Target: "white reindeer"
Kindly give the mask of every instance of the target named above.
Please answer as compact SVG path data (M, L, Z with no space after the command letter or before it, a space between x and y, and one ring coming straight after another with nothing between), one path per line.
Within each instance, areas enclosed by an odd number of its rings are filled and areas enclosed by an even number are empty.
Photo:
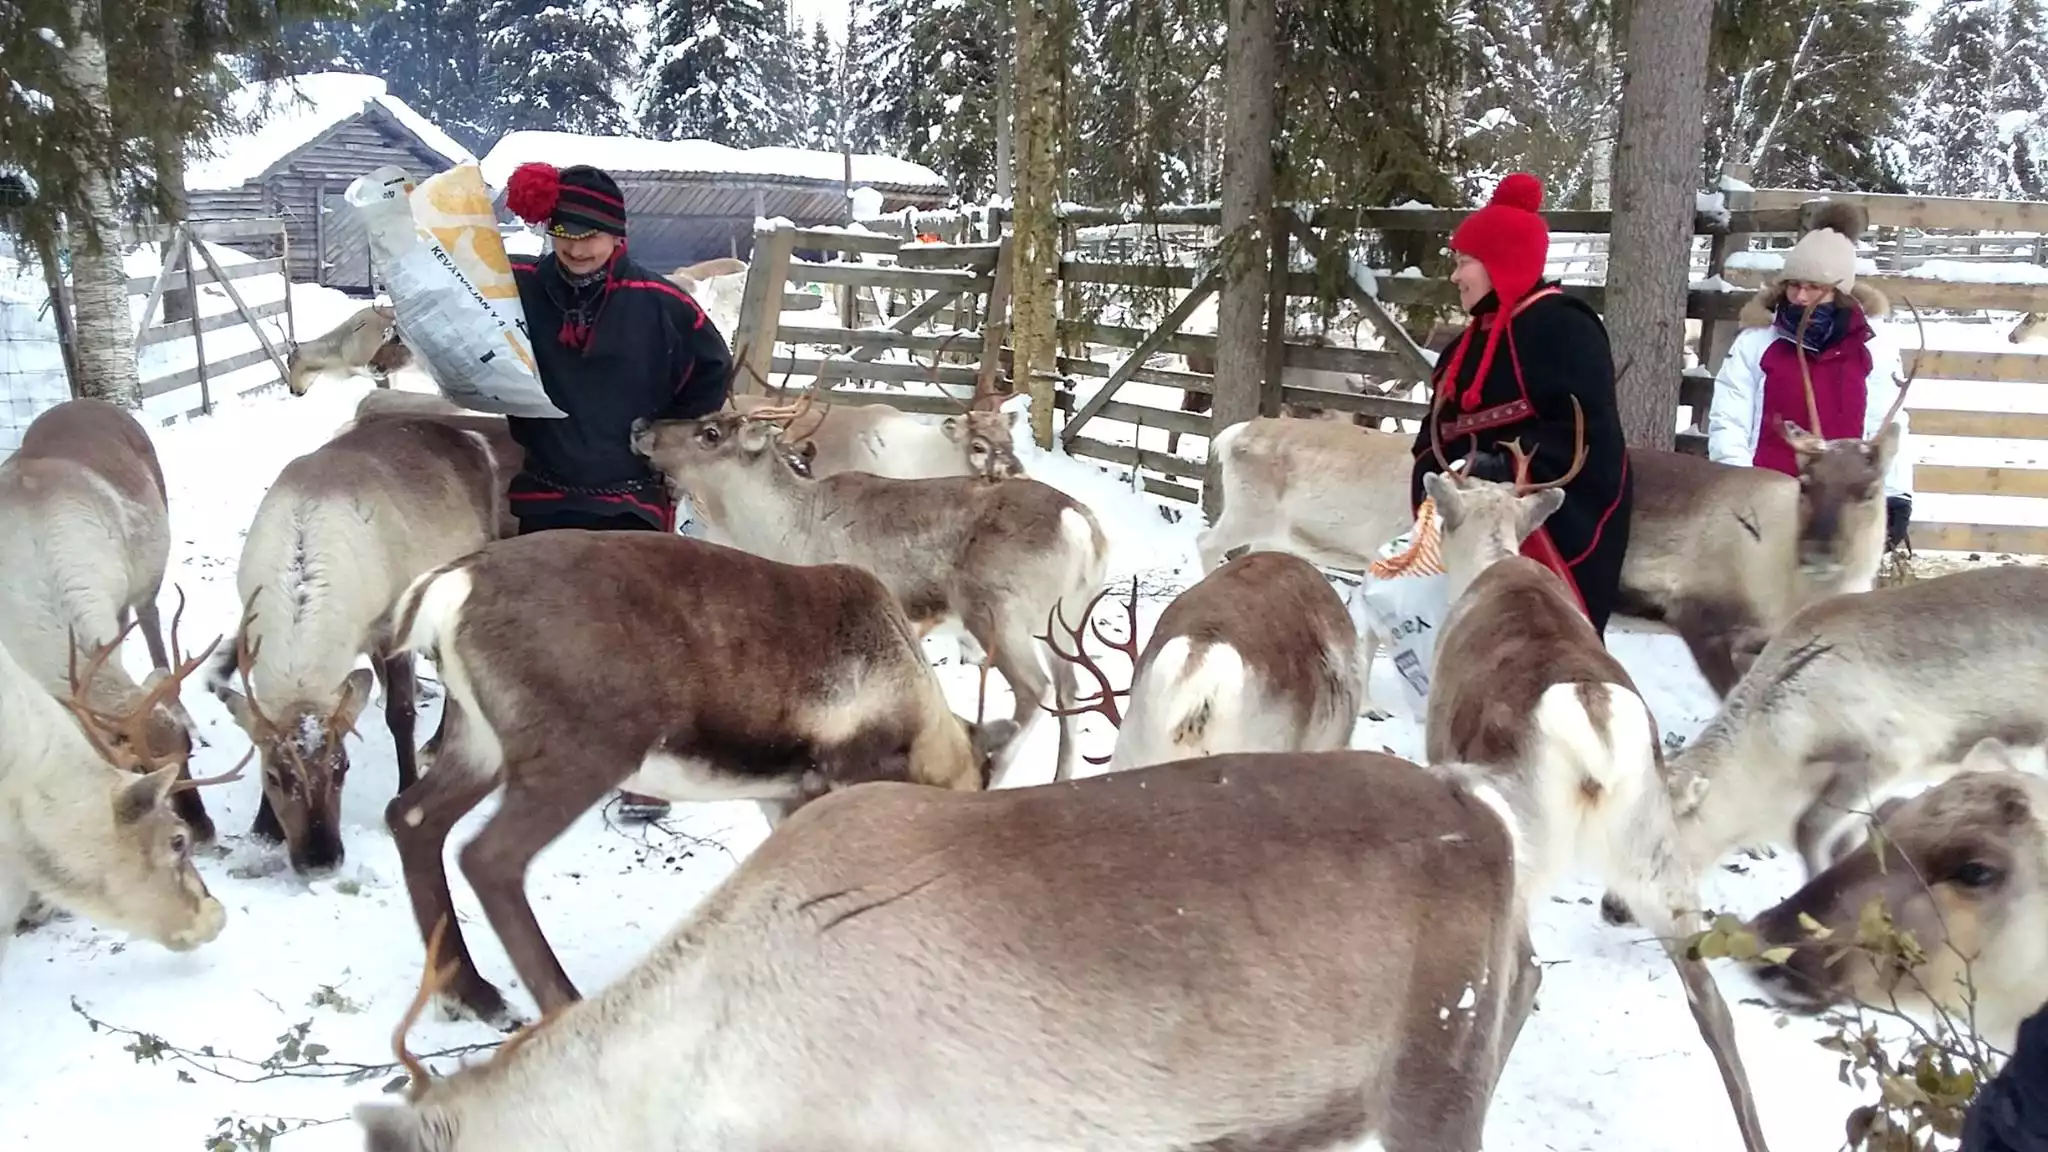
M411 350L397 337L395 311L391 306L372 306L361 309L328 332L312 340L292 343L287 360L287 387L294 396L305 396L319 372L332 371L371 376L379 388L389 388L389 375L413 362Z
M263 756L263 798L253 832L286 843L293 868L302 872L328 870L343 861L339 800L349 763L343 742L369 699L373 670L354 668L366 653L385 689L386 719L396 746L401 789L416 779L413 734L415 687L411 658L376 646L371 626L413 579L495 537L502 489L488 438L438 420L391 417L357 424L287 465L265 496L249 529L236 577L246 615L232 650L223 652L208 684ZM238 671L242 688L230 686Z

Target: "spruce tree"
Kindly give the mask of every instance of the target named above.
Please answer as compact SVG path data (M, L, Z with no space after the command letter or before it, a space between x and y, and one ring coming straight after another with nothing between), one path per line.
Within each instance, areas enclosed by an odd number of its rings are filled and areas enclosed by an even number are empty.
M789 94L785 71L776 61L787 61L787 0L659 0L653 15L651 43L641 69L645 78L633 113L643 133L663 139L703 139L742 148L785 142L790 136L786 102Z
M809 116L803 138L806 147L823 150L835 150L839 147L840 77L840 52L824 23L820 21L815 27L811 38L806 69L808 76L808 97L804 105Z
M2048 188L2048 118L2048 48L2039 0L2008 0L2004 16L1998 81L1991 97L1998 138L1998 194L2005 196L2039 199Z
M1929 70L1913 113L1911 151L1918 163L1915 182L1929 192L1942 195L1976 196L1991 193L1997 181L1993 160L1997 134L1991 107L1993 76L1999 52L1994 0L1943 0L1930 18L1924 39L1923 56Z
M486 80L498 100L493 126L499 133L525 129L547 129L594 135L623 133L625 120L613 87L627 67L633 46L621 3L601 0L570 10L551 0L489 0L483 12Z

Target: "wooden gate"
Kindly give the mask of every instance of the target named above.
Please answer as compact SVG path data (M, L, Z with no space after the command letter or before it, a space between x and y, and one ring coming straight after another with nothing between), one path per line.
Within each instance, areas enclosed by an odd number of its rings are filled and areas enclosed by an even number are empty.
M192 340L196 365L140 381L145 401L197 385L199 402L187 414L210 413L213 404L212 383L232 373L266 363L276 370L256 383L237 388L239 396L282 384L287 375L286 354L296 335L287 268L288 240L282 219L270 219L196 222L184 225L124 229L124 239L131 243L169 243L172 250L156 275L129 279L128 294L146 296L134 336L138 358L150 349L176 340ZM170 323L154 324L164 292L175 283L200 301L200 286L213 284L230 305L230 310ZM224 267L207 248L207 243L260 242L275 238L279 256ZM203 334L245 327L256 335L256 346L209 362ZM272 274L279 278L283 288L280 298L250 306L236 283ZM285 341L274 340L262 321L280 315L285 318Z

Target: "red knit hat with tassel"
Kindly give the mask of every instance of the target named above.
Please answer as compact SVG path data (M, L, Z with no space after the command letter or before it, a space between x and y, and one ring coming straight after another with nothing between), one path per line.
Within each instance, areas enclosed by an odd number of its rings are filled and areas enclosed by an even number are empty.
M1544 189L1540 180L1530 173L1516 172L1501 179L1488 204L1471 214L1453 233L1449 247L1478 259L1487 271L1502 308L1507 309L1530 292L1542 278L1549 246L1549 228L1540 213Z

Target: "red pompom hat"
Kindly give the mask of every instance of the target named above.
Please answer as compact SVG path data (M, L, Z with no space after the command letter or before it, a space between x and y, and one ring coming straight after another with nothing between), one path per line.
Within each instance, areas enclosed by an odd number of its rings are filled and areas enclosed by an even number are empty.
M1548 225L1540 214L1544 186L1533 174L1517 172L1502 178L1488 203L1467 217L1452 234L1449 247L1477 259L1486 269L1499 304L1499 312L1482 326L1487 330L1479 365L1459 402L1464 411L1476 411L1495 353L1516 304L1529 294L1543 277L1549 245ZM1470 326L1455 348L1444 379L1447 387L1455 380L1473 330Z
M589 165L575 165L561 170L540 161L518 165L507 181L505 196L506 208L531 224L544 224L549 234L571 238L602 232L624 238L626 229L625 199L615 181L605 172Z
M1541 281L1549 245L1548 225L1540 214L1544 189L1539 179L1530 173L1516 172L1501 179L1488 204L1470 215L1453 233L1449 247L1478 259L1486 268L1503 311L1510 308Z

